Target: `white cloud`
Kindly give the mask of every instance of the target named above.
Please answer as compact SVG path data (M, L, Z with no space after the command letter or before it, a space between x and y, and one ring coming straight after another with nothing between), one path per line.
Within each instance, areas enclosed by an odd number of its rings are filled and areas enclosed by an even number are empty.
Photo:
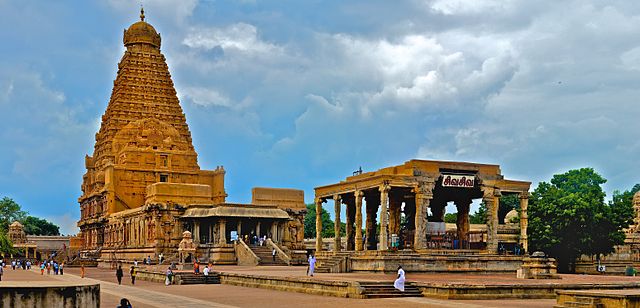
M437 12L447 15L467 15L484 13L488 13L512 9L518 1L510 0L475 0L471 1L459 0L436 0L430 3L430 8Z
M198 87L186 87L181 89L181 100L188 99L194 103L198 105L206 107L211 106L232 107L232 103L230 99L216 90L214 89Z
M256 27L252 25L244 23L236 23L224 28L204 28L200 27L191 29L182 43L191 48L209 50L216 48L220 48L225 52L238 52L252 54L264 54L268 53L281 52L282 48L274 44L263 41L258 38L258 32Z

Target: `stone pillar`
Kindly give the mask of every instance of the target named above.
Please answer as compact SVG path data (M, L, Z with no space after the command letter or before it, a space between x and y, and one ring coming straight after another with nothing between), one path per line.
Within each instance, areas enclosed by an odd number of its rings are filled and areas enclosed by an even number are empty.
M414 189L415 195L415 223L414 246L414 250L422 250L427 248L427 238L426 240L427 229L428 209L432 196L433 182L429 183L422 183Z
M193 239L196 244L199 244L200 242L200 223L198 220L194 220L193 235Z
M262 237L260 235L261 223L259 220L256 224L256 228L255 232L258 237Z
M322 251L322 218L321 220L322 206L323 201L321 198L317 198L315 202L316 206L316 252L318 252Z
M355 195L355 251L363 251L363 245L362 222L362 199L364 195L362 191L356 190Z
M219 225L219 232L220 234L219 239L219 243L223 245L227 243L226 232L226 220L222 219L220 219L218 223Z
M336 195L333 197L334 201L334 209L335 213L334 230L335 233L334 238L334 251L341 251L341 238L340 234L341 228L340 214L341 208L341 199L340 195Z
M520 206L521 210L520 217L520 243L524 252L528 251L528 238L527 234L528 222L528 206L529 192L523 192L519 195L520 199Z
M366 228L366 236L365 245L367 250L376 250L377 243L376 238L376 231L377 211L380 203L379 196L370 193L365 197L366 203L366 220L365 224Z
M391 193L389 195L389 237L393 234L400 235L400 215L401 211L402 201L399 197Z
M468 243L468 236L470 227L469 222L469 217L470 205L473 201L469 198L470 199L459 200L455 201L456 206L457 210L457 222L456 220L457 234L460 244L460 248L465 248L468 246L464 246L464 243Z
M240 220L238 220L237 225L237 233L239 238L243 240L244 240L243 236L242 235L241 228L242 230L242 221Z
M271 240L275 243L279 243L279 241L277 238L278 226L278 222L274 221L271 226Z
M345 200L346 208L346 233L347 243L346 250L355 250L355 236L354 231L355 209L355 205L353 200L347 201L348 199Z
M383 251L388 250L388 205L387 207L388 201L388 194L390 190L390 186L387 184L380 186L380 205L381 209L380 220L380 241L379 250Z
M490 253L497 253L498 245L498 238L497 234L498 222L498 212L499 202L501 194L499 189L491 188L487 187L483 189L483 200L487 207L487 251Z

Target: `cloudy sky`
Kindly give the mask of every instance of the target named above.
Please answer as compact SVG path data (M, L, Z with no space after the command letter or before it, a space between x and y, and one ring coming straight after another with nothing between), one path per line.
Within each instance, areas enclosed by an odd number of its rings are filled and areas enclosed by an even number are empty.
M339 181L361 166L366 172L414 158L467 161L500 164L505 177L538 182L575 167L593 167L608 180L605 191L627 190L640 181L636 160L640 155L640 5L634 1L420 0L394 1L251 1L145 0L146 19L162 34L162 46L193 136L201 168L210 169L223 164L227 170L226 187L231 202L250 202L250 189L255 186L304 188L307 201L313 200L313 187ZM123 53L122 31L139 18L139 1L0 1L0 196L12 197L33 215L45 217L63 226L62 233L76 233L84 154L92 154L94 138L111 92L118 62Z

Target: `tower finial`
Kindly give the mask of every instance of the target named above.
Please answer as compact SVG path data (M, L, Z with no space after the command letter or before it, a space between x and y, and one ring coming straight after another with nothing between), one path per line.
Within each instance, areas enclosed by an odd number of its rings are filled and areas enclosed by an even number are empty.
M141 4L140 17L141 21L144 21L145 17L144 13L144 9L142 5Z

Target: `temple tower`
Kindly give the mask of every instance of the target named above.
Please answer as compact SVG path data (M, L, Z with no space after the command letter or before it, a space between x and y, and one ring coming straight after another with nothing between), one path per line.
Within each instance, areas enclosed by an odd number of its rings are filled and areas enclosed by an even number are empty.
M138 208L151 202L174 202L182 204L203 203L221 203L225 201L224 178L224 169L220 167L211 171L200 169L188 126L177 96L165 58L161 51L161 36L146 20L142 9L140 19L124 31L123 42L126 50L119 64L110 99L102 119L100 128L96 135L93 156L85 156L86 172L83 177L82 195L79 199L81 210L81 219L78 223L84 238L85 248L95 248L103 245L105 226L111 214Z

